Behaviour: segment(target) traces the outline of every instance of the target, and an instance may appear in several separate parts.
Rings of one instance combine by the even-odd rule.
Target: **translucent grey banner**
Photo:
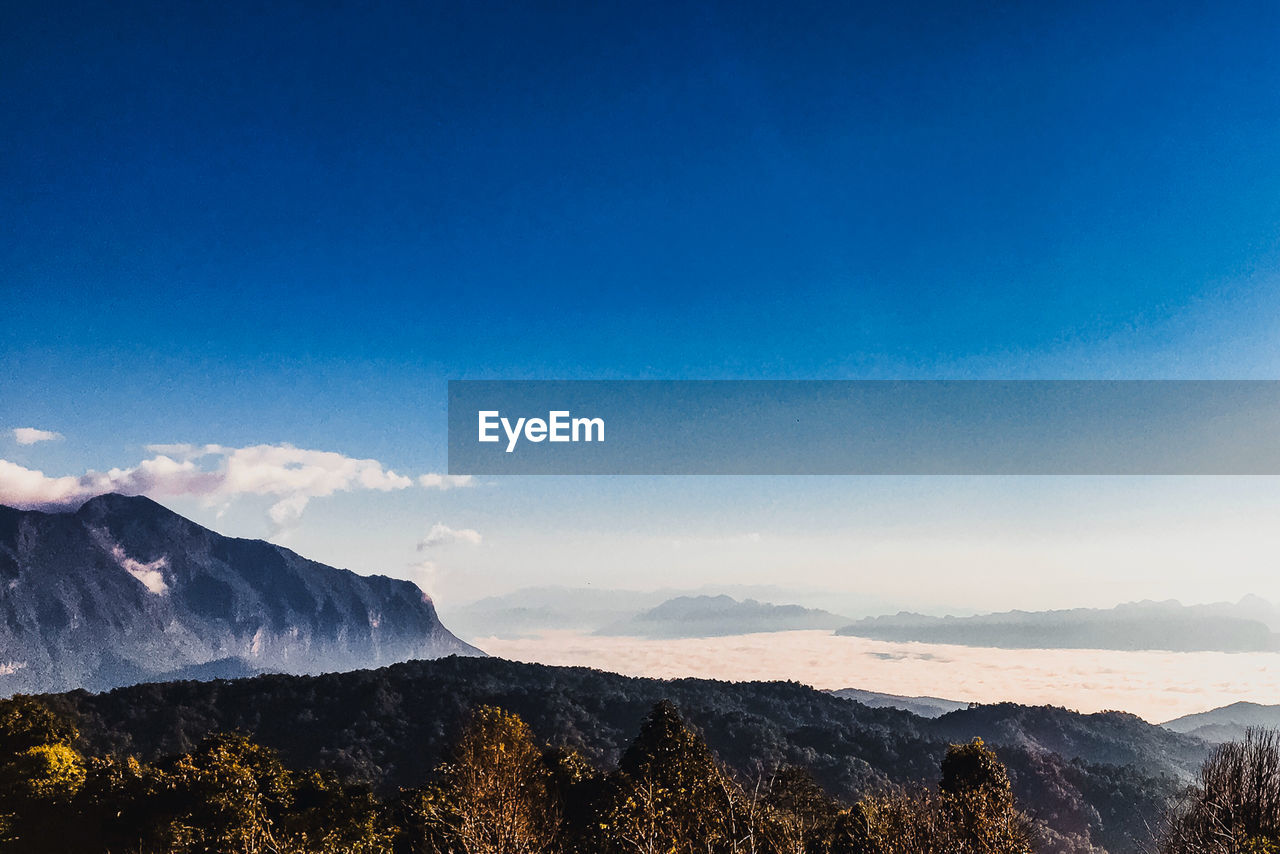
[[[994,475],[1209,475],[1280,474],[1280,381],[453,381],[449,382],[448,466],[450,474],[507,474]]]

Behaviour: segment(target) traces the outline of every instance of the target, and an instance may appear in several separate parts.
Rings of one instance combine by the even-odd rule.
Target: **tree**
[[[78,729],[71,720],[54,712],[39,700],[25,695],[18,695],[0,702],[0,763],[32,747],[55,744],[70,745],[78,738]]]
[[[548,750],[542,758],[547,770],[551,796],[559,811],[560,823],[557,833],[560,850],[566,853],[596,854],[592,846],[597,808],[605,789],[606,782],[603,776],[582,754],[573,748],[561,746]]]
[[[1027,819],[1016,809],[1007,770],[979,738],[965,745],[951,745],[942,761],[939,791],[892,789],[881,795],[866,798],[840,816],[836,835],[840,854],[1026,854],[1032,850]]]
[[[77,800],[76,809],[81,827],[77,844],[66,846],[64,850],[149,852],[163,849],[163,837],[171,817],[169,810],[172,803],[162,803],[164,784],[162,772],[131,757],[120,759],[108,756],[91,758],[88,764],[86,781]]]
[[[1197,785],[1188,792],[1169,818],[1160,843],[1162,854],[1235,854],[1239,852],[1280,852],[1280,733],[1274,730],[1248,729],[1243,741],[1221,744],[1202,767]]]
[[[979,737],[967,744],[950,746],[942,762],[940,788],[960,836],[960,843],[966,851],[1017,854],[1031,850],[1028,821],[1015,807],[1010,779],[1004,766]]]
[[[83,757],[71,746],[78,734],[75,725],[33,698],[18,696],[0,703],[0,845],[26,851],[55,850],[73,824],[69,806],[86,781],[86,769]]]
[[[367,787],[345,785],[331,772],[312,771],[293,777],[296,782],[290,807],[279,820],[279,825],[293,850],[318,854],[378,854],[391,851],[397,828],[389,824],[384,807]]]
[[[279,851],[284,847],[276,826],[279,816],[291,806],[293,787],[291,776],[272,751],[238,734],[219,734],[206,739],[195,752],[177,757],[164,770],[158,781],[157,806],[168,811],[171,817],[162,832],[165,850],[195,854],[234,851],[238,854],[264,854]]]
[[[839,807],[822,789],[804,769],[789,766],[774,773],[767,782],[762,800],[765,808],[760,815],[761,834],[772,852],[779,854],[820,854],[830,850]]]
[[[882,793],[864,798],[837,818],[833,851],[839,854],[953,854],[961,850],[955,827],[940,796],[930,791],[891,788]]]
[[[3,789],[10,795],[24,801],[46,801],[58,803],[67,803],[73,798],[85,781],[86,774],[83,760],[77,752],[65,744],[47,744],[29,748],[11,759],[3,768]]]
[[[550,773],[528,725],[517,715],[488,705],[474,709],[436,785],[422,790],[411,799],[410,812],[427,850],[455,850],[469,854],[533,854],[549,849],[558,825],[558,812],[550,787]]]
[[[641,854],[687,854],[733,849],[738,838],[733,807],[733,786],[701,738],[686,725],[673,704],[665,700],[656,704],[642,725],[639,734],[623,755],[605,800],[600,822],[603,849]]]

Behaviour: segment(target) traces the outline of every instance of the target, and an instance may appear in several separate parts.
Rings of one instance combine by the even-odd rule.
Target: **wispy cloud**
[[[295,525],[311,500],[341,492],[402,490],[414,486],[414,479],[389,469],[377,460],[352,458],[339,453],[301,448],[286,444],[233,447],[218,445],[164,444],[147,447],[154,456],[131,467],[89,472],[79,476],[55,477],[0,459],[0,503],[26,509],[58,509],[73,507],[94,496],[110,492],[157,497],[193,496],[224,504],[243,496],[264,496],[277,498],[268,511],[275,534]],[[465,486],[470,479],[454,477],[447,480],[448,486]],[[425,478],[448,476],[428,475],[419,481],[426,487]]]
[[[169,586],[163,573],[168,567],[168,558],[164,556],[150,562],[143,562],[129,557],[121,545],[112,540],[105,530],[93,529],[92,534],[102,548],[110,553],[119,566],[124,569],[137,580],[150,592],[161,597],[169,593]]]
[[[56,509],[76,505],[96,495],[113,492],[131,495],[144,494],[163,496],[190,494],[203,495],[214,494],[223,478],[221,472],[201,470],[191,461],[180,462],[160,455],[127,469],[114,468],[106,472],[92,471],[80,476],[51,477],[38,470],[29,469],[8,461],[0,460],[0,503],[25,509]]]
[[[482,542],[482,535],[474,529],[457,529],[451,528],[441,523],[435,523],[418,545],[418,551],[450,544],[459,543],[478,545]]]
[[[457,487],[465,487],[473,485],[473,475],[452,475],[433,473],[428,473],[418,477],[417,481],[423,488],[446,490]]]
[[[12,434],[19,445],[32,445],[40,442],[60,440],[64,438],[62,434],[57,432],[28,427],[19,427],[12,430]]]
[[[442,568],[433,560],[423,560],[408,565],[407,569],[411,580],[418,585],[428,599],[432,597],[443,573]]]

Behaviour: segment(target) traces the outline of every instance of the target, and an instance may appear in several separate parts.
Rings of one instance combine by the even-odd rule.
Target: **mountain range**
[[[1212,743],[1241,740],[1248,728],[1280,728],[1280,705],[1264,705],[1248,702],[1239,702],[1196,714],[1187,715],[1164,723],[1164,727],[1173,731],[1191,735]]]
[[[910,712],[921,717],[933,719],[948,713],[969,708],[969,703],[933,697],[907,697],[852,688],[846,688],[830,691],[834,696],[855,701],[872,708],[892,708]]]
[[[285,548],[266,542],[220,536],[144,497],[109,494],[91,499],[74,512],[48,513],[0,506],[0,695],[79,689],[102,690],[143,681],[247,675],[264,670],[304,674],[367,667],[415,658],[484,654],[458,639],[441,624],[430,598],[411,582],[380,576],[363,576],[308,560]]]
[[[1033,612],[1015,611],[964,617],[939,617],[903,612],[896,615],[864,618],[838,629],[837,634],[893,642],[919,642],[1016,649],[1033,648],[1245,652],[1280,651],[1280,611],[1261,598],[1249,596],[1236,603],[1185,606],[1175,601],[1126,603],[1109,609],[1076,609]]]
[[[807,608],[797,605],[777,605],[752,599],[738,600],[724,594],[716,596],[683,596],[670,599],[649,610],[597,630],[595,634],[659,638],[711,637],[752,633],[813,629],[831,630],[847,623],[847,619],[824,610]]]
[[[670,598],[670,594],[663,591],[638,591],[604,588],[576,588],[560,586],[536,586],[487,597],[470,603],[449,606],[446,613],[450,625],[464,637],[477,638],[494,636],[506,638],[535,636],[552,631],[574,631],[590,633],[606,625],[627,619]]]
[[[885,613],[900,605],[860,593],[757,584],[721,584],[690,589],[666,588],[655,590],[636,590],[613,588],[546,586],[528,587],[463,604],[450,604],[445,613],[449,625],[462,636],[474,639],[488,637],[511,638],[537,636],[550,632],[573,631],[590,634],[616,626],[675,598],[712,598],[724,595],[741,601],[751,599],[764,603],[793,603],[797,606],[856,617]],[[851,622],[845,618],[834,623],[830,629]],[[759,628],[744,628],[735,633],[768,630]]]

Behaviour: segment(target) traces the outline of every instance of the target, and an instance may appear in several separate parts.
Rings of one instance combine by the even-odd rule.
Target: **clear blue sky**
[[[0,425],[60,431],[62,442],[0,445],[0,457],[52,476],[137,464],[149,442],[282,443],[368,458],[411,475],[443,468],[444,381],[460,377],[1183,377],[1276,378],[1280,322],[1280,8],[1272,3],[671,4],[325,3],[9,3],[0,12],[0,377]],[[388,538],[433,521],[514,532],[548,506],[567,508],[539,530],[620,532],[670,505],[651,522],[728,530],[725,514],[746,516],[753,532],[774,518],[819,519],[831,506],[860,506],[879,489],[860,482],[785,487],[787,513],[744,503],[740,486],[576,480],[488,485],[436,494],[354,494],[333,499],[364,533],[333,534],[319,503],[310,508],[293,544],[321,559],[395,572]],[[926,500],[905,486],[904,515]],[[1018,506],[1016,485],[989,500]]]

